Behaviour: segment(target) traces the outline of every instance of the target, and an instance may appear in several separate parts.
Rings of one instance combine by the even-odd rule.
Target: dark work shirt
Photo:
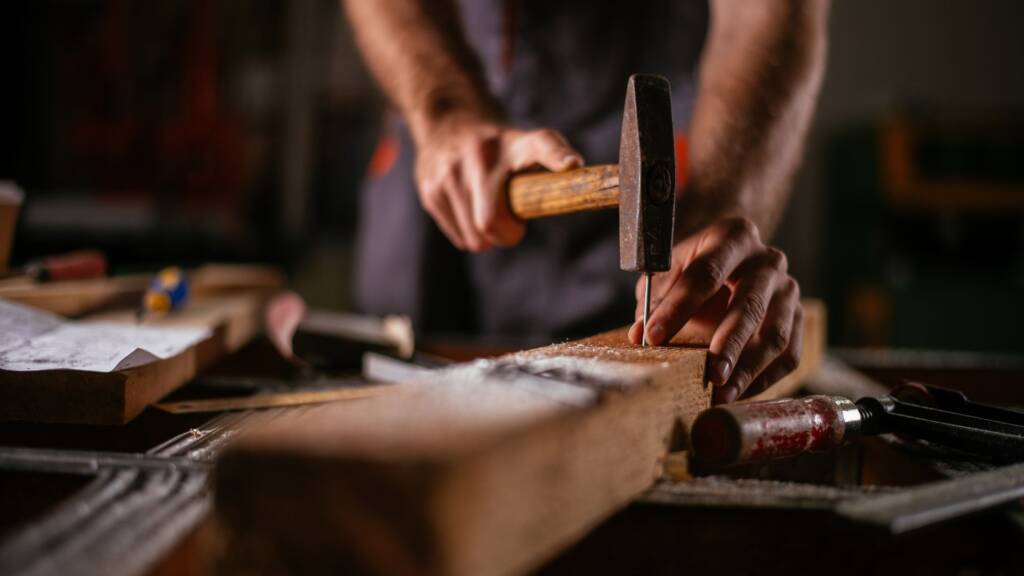
[[[404,124],[394,119],[386,129],[398,145],[398,157],[385,173],[370,177],[362,195],[356,279],[358,304],[367,314],[409,314],[419,332],[451,332],[542,341],[587,334],[628,323],[633,320],[635,275],[618,270],[617,210],[567,215],[529,222],[522,243],[510,249],[495,249],[479,254],[461,253],[449,244],[420,206],[413,177],[414,150]],[[672,82],[674,128],[681,134],[687,127],[695,93],[697,66],[707,28],[708,12],[706,1],[661,0],[621,2],[572,0],[462,0],[461,7],[466,37],[481,61],[490,87],[503,105],[510,125],[525,128],[548,127],[561,131],[589,164],[616,163],[627,76],[640,72],[662,74]]]

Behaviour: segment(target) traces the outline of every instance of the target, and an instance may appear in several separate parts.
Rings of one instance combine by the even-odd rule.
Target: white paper
[[[0,370],[17,371],[32,371],[64,369],[100,372],[109,372],[141,365],[155,360],[173,357],[208,337],[211,333],[205,328],[169,328],[107,323],[80,323],[64,320],[51,314],[5,300],[0,299]]]

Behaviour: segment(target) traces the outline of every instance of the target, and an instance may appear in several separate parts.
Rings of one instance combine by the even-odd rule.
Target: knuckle
[[[780,356],[777,361],[780,371],[784,372],[784,374],[788,374],[794,371],[799,366],[800,356],[798,352],[792,351],[788,351]]]
[[[486,211],[477,217],[475,224],[479,230],[487,234],[494,234],[498,232],[500,228],[500,221],[496,213],[492,211]]]
[[[785,370],[786,374],[794,370],[799,366],[801,359],[801,351],[798,347],[790,346],[777,358],[776,362],[780,368]]]
[[[723,347],[723,356],[724,356],[735,364],[735,357],[737,359],[746,342],[742,335],[736,332],[731,332],[725,339]]]
[[[745,240],[750,239],[755,239],[759,240],[759,232],[757,227],[750,219],[742,217],[731,217],[726,222],[726,232],[728,237],[735,239]]]
[[[739,369],[733,374],[732,379],[734,382],[742,391],[748,388],[754,376],[750,370],[746,369]]]
[[[788,268],[788,260],[784,252],[774,247],[770,247],[766,249],[766,259],[768,264],[771,268],[784,273]]]
[[[431,186],[422,186],[420,189],[421,195],[420,193],[422,204],[426,210],[432,213],[439,211],[441,194],[439,188]]]
[[[771,356],[778,356],[788,347],[790,339],[789,331],[781,325],[776,325],[765,331],[762,337],[763,345],[766,353]]]
[[[472,167],[482,165],[485,154],[485,150],[484,148],[485,142],[481,140],[475,139],[465,143],[461,151],[461,158],[466,161],[467,165]]]
[[[544,128],[537,132],[539,138],[543,140],[548,141],[552,143],[556,143],[560,142],[560,137],[558,133],[554,129],[548,128]]]
[[[718,260],[711,258],[699,258],[690,263],[686,270],[687,282],[695,289],[703,293],[709,293],[715,291],[723,284],[726,279],[727,272],[722,264]]]
[[[758,292],[751,292],[745,300],[745,315],[749,320],[758,321],[764,317],[767,312],[768,304],[767,298],[762,294]]]
[[[790,295],[799,300],[800,292],[799,284],[792,276],[787,276],[783,282],[781,288],[782,293],[786,295]]]

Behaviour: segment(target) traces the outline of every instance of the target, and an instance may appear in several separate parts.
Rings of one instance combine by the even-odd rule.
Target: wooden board
[[[624,329],[586,339],[464,365],[434,373],[384,396],[305,409],[241,438],[218,462],[214,482],[217,520],[225,537],[225,571],[243,573],[346,573],[450,575],[521,574],[539,566],[645,490],[661,473],[670,451],[686,449],[686,434],[695,415],[710,404],[711,390],[704,384],[705,344],[689,343],[644,350],[628,345]],[[817,371],[824,347],[824,307],[807,300],[803,360],[795,375],[762,394],[773,398],[794,393],[802,379]]]
[[[21,282],[0,286],[0,297],[68,317],[77,317],[90,311],[105,307],[128,306],[137,305],[153,275],[141,274],[115,277],[47,283]]]
[[[228,538],[227,569],[257,573],[518,574],[538,566],[650,486],[660,474],[661,462],[696,415],[710,404],[710,390],[704,385],[705,348],[683,346],[641,350],[627,344],[624,331],[433,372],[429,381],[401,385],[401,393],[307,409],[253,432],[232,446],[218,463],[215,476],[216,506]]]
[[[177,356],[129,369],[107,373],[61,370],[29,372],[0,372],[0,419],[38,422],[100,424],[122,424],[131,420],[149,405],[190,380],[200,371],[222,355],[236,350],[253,338],[261,328],[262,306],[267,296],[265,290],[248,290],[231,294],[197,297],[183,310],[163,319],[147,321],[147,325],[198,326],[211,328],[212,336]],[[96,315],[88,320],[111,322],[135,322],[134,309],[128,309]]]
[[[136,274],[103,278],[47,283],[38,283],[22,281],[0,284],[0,297],[69,317],[78,317],[102,309],[125,309],[137,305],[152,279],[153,274]],[[274,268],[258,265],[220,264],[207,264],[189,272],[190,289],[195,297],[209,296],[247,290],[276,290],[285,283],[282,274]]]

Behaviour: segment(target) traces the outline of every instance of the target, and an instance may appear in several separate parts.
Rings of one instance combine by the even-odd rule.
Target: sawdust
[[[706,347],[677,344],[667,346],[647,347],[634,346],[624,342],[607,343],[598,337],[582,341],[558,344],[526,352],[525,354],[550,357],[559,356],[593,359],[593,360],[636,365],[648,365],[655,364],[666,365],[679,361],[686,356],[706,353]]]

